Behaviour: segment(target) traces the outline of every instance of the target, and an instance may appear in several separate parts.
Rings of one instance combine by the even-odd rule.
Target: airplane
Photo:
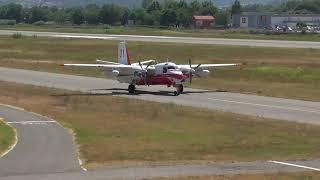
[[[101,60],[96,60],[97,64],[63,64],[63,66],[83,67],[92,68],[100,68],[114,77],[121,83],[125,83],[129,84],[128,89],[129,94],[134,94],[136,89],[136,85],[144,85],[148,86],[153,85],[164,85],[168,87],[172,87],[176,88],[173,95],[177,96],[184,92],[184,88],[183,83],[189,80],[190,84],[192,83],[193,76],[202,77],[206,77],[210,74],[209,68],[219,67],[236,66],[241,64],[192,64],[189,58],[189,64],[183,65],[178,65],[174,63],[169,61],[162,63],[158,63],[154,60],[140,61],[137,63],[132,63],[129,54],[128,49],[125,42],[120,42],[118,45],[118,62],[107,61]]]

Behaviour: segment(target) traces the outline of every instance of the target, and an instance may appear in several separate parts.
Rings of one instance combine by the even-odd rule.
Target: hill
[[[109,3],[119,4],[120,5],[132,7],[140,7],[142,2],[142,0],[0,0],[0,4],[14,3],[18,3],[23,5],[26,6],[36,6],[40,4],[48,6],[68,7],[81,6],[85,6],[89,4],[100,4],[98,5]],[[283,0],[240,0],[242,4],[254,4],[259,3],[263,4],[274,3],[279,3],[285,1]],[[213,0],[214,4],[217,6],[222,7],[229,6],[235,1],[233,0]],[[186,1],[190,1],[192,0],[188,0]]]

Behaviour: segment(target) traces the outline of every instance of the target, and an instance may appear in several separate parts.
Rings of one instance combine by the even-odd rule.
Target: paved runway
[[[150,101],[166,103],[172,103],[182,105],[205,108],[213,110],[220,110],[224,111],[269,118],[307,123],[320,125],[320,102],[313,102],[258,96],[224,92],[214,92],[191,89],[186,89],[185,94],[175,97],[172,96],[173,88],[168,88],[160,86],[138,87],[137,95],[127,95],[127,84],[121,84],[116,81],[106,79],[78,76],[40,72],[25,70],[5,68],[0,68],[0,80],[49,87],[85,92],[86,93],[99,93],[105,95],[116,95],[124,97],[133,98]]]
[[[2,178],[0,178],[2,180],[55,180],[59,179],[68,180],[109,180],[119,179],[132,180],[152,178],[161,177],[167,177],[200,176],[206,176],[241,174],[247,173],[248,174],[266,173],[291,172],[299,172],[308,171],[308,169],[287,166],[276,164],[269,162],[250,162],[248,163],[223,163],[200,165],[189,165],[167,166],[141,167],[117,168],[110,168],[91,171],[85,172],[68,172],[64,173],[44,174],[33,174],[22,176],[13,176]],[[320,160],[314,160],[312,161],[307,161],[291,162],[294,163],[298,163],[305,166],[312,165],[320,165]]]
[[[0,116],[13,127],[16,129],[18,141],[15,147],[6,155],[0,159],[0,177],[35,174],[42,174],[66,172],[79,171],[80,169],[75,149],[73,145],[73,140],[71,135],[63,128],[55,122],[47,118],[26,112],[22,110],[11,108],[6,106],[0,105]]]
[[[181,43],[199,44],[218,45],[231,45],[246,46],[269,47],[294,48],[309,48],[320,49],[320,42],[300,41],[293,41],[271,40],[261,40],[239,39],[235,39],[213,38],[204,38],[182,37],[155,36],[128,35],[122,35],[100,34],[96,34],[74,33],[68,33],[46,32],[22,31],[0,30],[0,35],[11,35],[15,33],[20,33],[23,35],[28,36],[49,37],[74,38],[98,39],[113,40],[119,40],[132,41],[155,42]]]

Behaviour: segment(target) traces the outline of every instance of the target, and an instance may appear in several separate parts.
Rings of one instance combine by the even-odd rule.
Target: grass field
[[[140,60],[155,59],[160,61],[164,61],[168,58],[174,62],[187,64],[188,58],[193,59],[193,63],[237,63],[239,62],[245,64],[240,68],[226,68],[214,69],[209,78],[200,80],[195,79],[192,87],[217,90],[221,90],[270,96],[300,99],[315,101],[320,101],[320,63],[319,58],[320,54],[320,50],[310,49],[261,48],[236,46],[217,46],[182,44],[154,43],[138,42],[129,42],[128,45],[130,53],[134,61]],[[99,58],[107,60],[112,60],[116,59],[116,41],[91,40],[69,39],[35,38],[30,38],[14,39],[10,37],[0,37],[0,66],[29,69],[43,71],[103,77],[103,73],[95,69],[64,68],[58,65],[65,63],[95,63],[94,59]]]
[[[99,95],[81,95],[75,92],[70,92],[4,82],[0,82],[0,102],[17,106],[54,118],[65,126],[74,130],[76,137],[76,141],[80,146],[80,152],[87,166],[91,167],[97,164],[134,164],[163,162],[180,163],[220,161],[243,161],[266,160],[274,159],[279,160],[297,159],[320,158],[320,126],[276,121],[273,120],[234,114],[174,105],[148,102],[118,97]]]
[[[0,119],[0,155],[9,148],[9,147],[14,141],[15,132],[14,131],[11,127],[6,124]]]
[[[255,39],[278,40],[285,40],[308,41],[320,41],[320,35],[316,34],[298,34],[276,35],[250,34],[248,30],[241,30],[237,29],[223,30],[192,30],[188,29],[176,30],[170,30],[167,28],[136,27],[110,26],[99,25],[83,25],[79,26],[65,25],[44,25],[40,26],[28,25],[21,25],[9,26],[1,25],[0,29],[16,30],[39,31],[69,32],[72,33],[88,33],[111,34],[119,34],[142,35],[170,36],[185,37],[224,38],[241,39]]]
[[[285,173],[265,174],[256,174],[236,175],[229,175],[213,176],[193,177],[184,177],[170,178],[172,180],[316,180],[320,179],[320,174],[318,173],[314,173],[308,172],[310,173],[303,172],[305,173]],[[168,178],[155,178],[152,180],[163,180],[168,179]]]

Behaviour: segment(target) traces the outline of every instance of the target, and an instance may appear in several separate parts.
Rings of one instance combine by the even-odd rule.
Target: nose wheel
[[[174,96],[178,96],[183,93],[184,89],[183,85],[181,84],[176,86],[176,91],[174,91]]]
[[[135,85],[131,84],[128,86],[128,90],[129,94],[134,94],[135,92]]]

